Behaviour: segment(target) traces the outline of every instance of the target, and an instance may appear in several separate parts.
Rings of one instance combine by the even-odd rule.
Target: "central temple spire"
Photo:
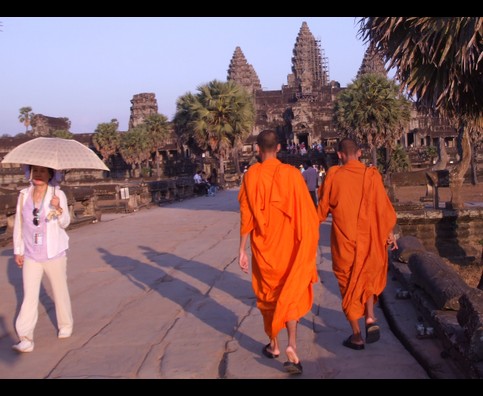
[[[292,70],[294,78],[292,82],[296,87],[300,89],[302,94],[311,92],[314,86],[323,86],[328,84],[328,73],[325,64],[325,59],[322,55],[322,51],[320,47],[320,42],[314,38],[305,20],[301,27],[293,50],[292,65]]]

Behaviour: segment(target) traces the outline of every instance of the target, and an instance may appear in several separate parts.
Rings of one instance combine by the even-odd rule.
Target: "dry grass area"
[[[450,265],[458,272],[463,280],[471,287],[476,287],[478,284],[482,275],[483,267],[483,261],[477,261],[473,264],[469,265],[457,265],[445,260]],[[426,186],[406,186],[404,187],[397,187],[395,193],[396,199],[401,202],[420,202],[420,198],[426,195]],[[462,197],[465,202],[479,202],[483,203],[483,182],[476,185],[466,184],[462,185]],[[440,188],[439,190],[440,204],[451,200],[451,193],[449,188]]]
[[[478,285],[481,278],[483,274],[483,265],[478,265],[477,263],[463,266],[454,264],[445,259],[445,261],[451,266],[452,266],[462,279],[471,287],[476,288]]]

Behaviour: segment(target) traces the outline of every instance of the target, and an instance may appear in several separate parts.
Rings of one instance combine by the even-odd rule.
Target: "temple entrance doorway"
[[[298,133],[297,136],[298,143],[301,145],[303,142],[306,148],[308,148],[309,147],[308,142],[308,133]]]

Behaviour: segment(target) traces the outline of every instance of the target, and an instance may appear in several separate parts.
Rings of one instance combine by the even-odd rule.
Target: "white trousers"
[[[33,341],[34,331],[38,318],[38,308],[41,283],[44,271],[49,280],[53,294],[58,329],[64,329],[71,332],[73,325],[73,321],[70,296],[67,283],[67,257],[63,256],[41,263],[25,258],[23,269],[23,288],[24,296],[20,311],[15,324],[17,334],[20,339],[27,338]]]

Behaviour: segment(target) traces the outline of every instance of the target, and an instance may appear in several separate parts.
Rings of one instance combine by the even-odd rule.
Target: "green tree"
[[[61,118],[65,123],[66,121],[67,126],[67,130],[70,130],[71,126],[71,122],[69,118],[67,117],[61,117]]]
[[[32,108],[28,106],[24,107],[23,107],[19,109],[20,114],[18,118],[21,123],[23,123],[26,128],[26,132],[27,132],[30,125],[31,125],[31,121],[35,114],[32,112]]]
[[[117,153],[120,146],[121,136],[118,130],[119,123],[116,119],[112,119],[110,123],[99,123],[92,137],[92,141],[95,148],[101,155],[104,162],[107,163],[111,157]]]
[[[191,109],[197,100],[196,96],[189,92],[178,98],[176,102],[176,113],[173,122],[174,130],[178,140],[178,144],[180,147],[186,145],[192,149],[199,149],[193,139],[193,133],[191,127],[190,127],[195,115]]]
[[[393,173],[407,171],[411,170],[411,165],[408,153],[402,146],[398,144],[392,152],[391,159],[389,167],[389,172]]]
[[[122,134],[120,144],[119,151],[122,157],[127,164],[131,165],[131,169],[135,171],[137,165],[141,175],[142,171],[142,164],[148,160],[150,156],[152,147],[152,143],[145,125],[141,124]]]
[[[432,167],[434,160],[434,159],[438,157],[438,148],[432,145],[428,145],[430,146],[426,146],[426,152],[425,154],[428,158],[431,165]]]
[[[161,114],[154,114],[149,116],[144,120],[143,124],[147,133],[150,144],[151,153],[155,153],[156,173],[157,177],[160,177],[159,149],[164,143],[165,145],[167,139],[170,135],[169,123],[168,122],[167,117]]]
[[[199,86],[197,95],[189,93],[178,99],[176,115],[174,119],[175,131],[181,141],[209,152],[219,160],[219,174],[221,182],[224,183],[224,162],[231,152],[237,171],[240,175],[239,164],[237,158],[238,148],[250,133],[254,125],[255,113],[252,98],[244,88],[232,81],[224,82],[213,80],[207,84]]]
[[[51,136],[66,139],[73,139],[74,136],[75,135],[67,130],[55,130],[51,132]]]
[[[389,63],[389,68],[396,68],[396,77],[401,83],[401,87],[414,97],[421,111],[438,114],[444,117],[456,119],[459,126],[460,160],[455,167],[450,170],[451,205],[458,209],[464,206],[461,197],[461,187],[470,163],[471,149],[468,127],[482,128],[483,122],[483,63],[483,17],[364,17],[359,20],[359,34],[364,40],[372,43],[383,55]]]
[[[395,82],[380,74],[367,73],[362,75],[351,83],[347,88],[339,93],[334,104],[334,123],[341,132],[341,136],[350,136],[370,147],[373,165],[377,165],[377,148],[384,147],[389,151],[395,147],[396,141],[400,138],[410,119],[410,113],[411,103],[399,92],[399,88]],[[383,167],[387,170],[389,165],[387,158]],[[385,157],[390,158],[390,154]]]

